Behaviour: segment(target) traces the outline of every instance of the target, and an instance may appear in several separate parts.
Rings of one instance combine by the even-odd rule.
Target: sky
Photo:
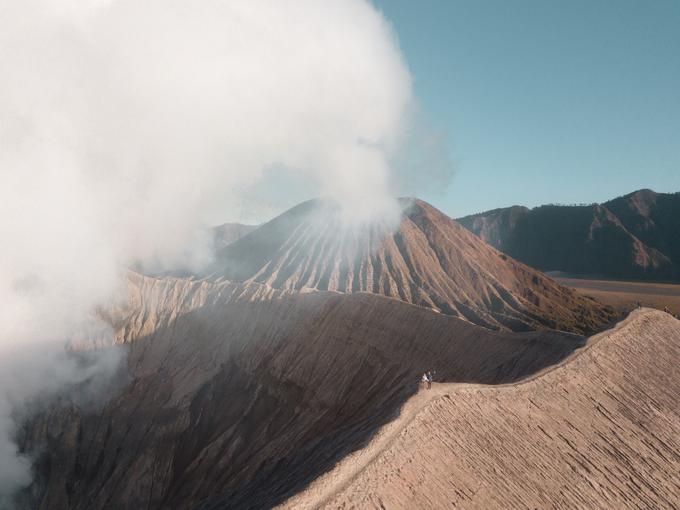
[[[439,137],[456,170],[449,185],[422,197],[453,217],[511,205],[535,206],[546,203],[598,203],[645,187],[660,192],[680,191],[680,1],[584,0],[467,0],[378,0],[374,2],[392,24],[411,74],[419,110],[429,129]]]

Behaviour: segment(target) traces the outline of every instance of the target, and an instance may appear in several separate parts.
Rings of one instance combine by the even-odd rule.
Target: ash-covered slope
[[[119,340],[129,349],[129,382],[99,411],[74,405],[57,405],[26,423],[21,435],[23,450],[36,455],[36,480],[18,499],[20,509],[97,509],[266,508],[296,493],[348,453],[366,443],[375,430],[392,418],[403,402],[416,392],[420,373],[435,368],[439,378],[451,381],[490,383],[513,382],[561,360],[583,344],[581,337],[549,331],[511,333],[494,331],[400,301],[366,293],[348,295],[331,292],[292,292],[255,284],[216,283],[169,278],[157,279],[131,274],[129,305],[113,314]]]
[[[663,312],[647,310],[636,312],[617,328],[588,341],[590,345],[560,366],[526,382],[499,387],[435,384],[432,391],[422,391],[405,406],[403,414],[370,444],[289,502],[289,509],[324,508],[400,509],[421,508],[502,509],[512,508],[613,509],[671,509],[680,508],[680,384],[680,322]]]
[[[372,225],[359,229],[345,229],[332,206],[316,201],[306,202],[283,214],[220,251],[217,264],[208,278],[215,281],[228,280],[261,283],[274,288],[291,290],[310,289],[338,291],[345,293],[368,292],[383,295],[459,317],[479,325],[496,329],[526,330],[544,327],[584,332],[600,329],[611,320],[611,311],[602,305],[561,286],[544,275],[510,258],[483,242],[449,217],[422,201],[403,200],[404,214],[397,229]]]

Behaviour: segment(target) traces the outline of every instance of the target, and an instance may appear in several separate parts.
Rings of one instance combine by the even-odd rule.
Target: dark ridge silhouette
[[[625,279],[680,280],[680,193],[669,194],[657,193],[650,190],[641,190],[604,203],[578,206],[548,205],[530,209],[518,206],[490,211],[465,217],[457,220],[465,227],[493,246],[522,262],[543,271],[562,271],[566,273]]]

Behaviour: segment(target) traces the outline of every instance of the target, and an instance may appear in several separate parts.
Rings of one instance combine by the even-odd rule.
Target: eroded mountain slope
[[[473,323],[495,329],[524,330],[546,328],[583,332],[599,330],[612,320],[612,311],[604,306],[556,283],[551,279],[489,246],[449,217],[420,200],[403,200],[404,213],[398,228],[372,226],[359,229],[344,229],[336,211],[327,203],[312,201],[301,204],[221,250],[216,264],[208,278],[215,281],[228,280],[260,283],[279,289],[295,290],[304,289],[331,290],[345,293],[368,292],[384,295],[465,319]]]

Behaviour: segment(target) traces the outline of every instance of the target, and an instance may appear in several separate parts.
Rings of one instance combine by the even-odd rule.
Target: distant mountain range
[[[461,218],[457,221],[488,243],[514,258],[542,271],[561,271],[567,273],[612,278],[660,280],[680,280],[680,193],[657,193],[651,190],[643,189],[601,204],[581,205],[546,205],[530,209],[519,206],[497,209]]]

